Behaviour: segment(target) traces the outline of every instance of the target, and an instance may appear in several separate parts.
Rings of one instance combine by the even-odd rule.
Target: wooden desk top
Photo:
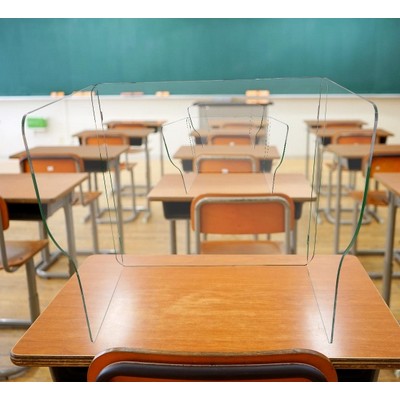
[[[246,193],[250,194],[271,193],[273,175],[268,173],[237,173],[231,174],[207,173],[203,174],[189,173],[185,173],[184,178],[188,192],[187,194],[180,174],[165,174],[153,188],[148,195],[149,200],[154,201],[190,201],[195,197],[201,194],[208,193],[233,194],[241,194]],[[311,186],[303,174],[283,173],[281,174],[277,173],[275,180],[275,193],[284,193],[290,196],[295,201],[310,201],[316,199],[311,194]]]
[[[306,120],[304,121],[309,128],[320,129],[326,127],[324,128],[328,128],[331,126],[336,126],[334,127],[342,126],[346,128],[350,126],[356,126],[361,127],[366,124],[366,122],[361,120],[342,119],[328,120],[317,120],[313,119],[315,120]]]
[[[252,155],[257,158],[262,159],[278,159],[281,157],[276,146],[270,146],[267,148],[262,145],[254,145],[256,146],[248,145],[233,146],[227,145],[196,145],[194,146],[181,146],[173,156],[173,158],[182,159],[192,159],[197,156],[202,155]]]
[[[215,128],[209,129],[198,129],[191,132],[191,136],[195,137],[198,136],[203,137],[207,137],[217,135],[248,135],[251,137],[263,137],[267,134],[265,128],[261,128],[259,129],[255,126],[250,128],[242,127],[238,127],[230,129],[226,128],[216,129]]]
[[[329,321],[324,323],[320,315],[331,314],[334,281],[340,256],[316,256],[308,267],[295,265],[299,259],[297,255],[275,256],[230,256],[226,255],[176,256],[142,256],[124,255],[125,267],[121,266],[112,255],[94,255],[85,260],[79,270],[86,297],[94,340],[90,340],[76,276],[74,275],[12,349],[11,358],[15,364],[30,366],[88,366],[94,355],[107,348],[120,346],[152,351],[213,352],[251,352],[295,348],[309,348],[326,354],[337,368],[400,368],[400,328],[358,259],[352,256],[346,256],[342,269],[333,344],[328,342],[327,333],[330,329]]]
[[[361,158],[366,156],[370,153],[371,145],[359,144],[350,145],[342,144],[331,144],[327,146],[325,150],[333,153],[341,157],[349,159],[354,159]],[[374,149],[374,154],[382,154],[393,155],[400,154],[400,145],[390,144],[375,144]]]
[[[115,146],[107,146],[107,151],[104,151],[104,147],[100,148],[96,146],[40,146],[34,147],[29,150],[31,154],[51,155],[56,154],[74,154],[80,157],[85,160],[114,159],[118,157],[129,150],[129,145],[117,145]],[[11,154],[10,158],[20,158],[26,155],[26,150],[12,155]]]
[[[328,138],[332,138],[335,134],[341,133],[345,133],[350,132],[354,134],[355,133],[367,133],[372,134],[374,130],[370,129],[366,129],[350,128],[346,127],[340,128],[329,128],[325,129],[320,128],[318,131],[318,137]],[[395,135],[391,132],[387,131],[383,129],[377,129],[376,134],[377,137],[388,137],[393,136]],[[316,131],[312,132],[316,134]]]
[[[386,187],[386,188],[397,196],[400,196],[400,173],[375,173],[374,175],[374,179],[379,182]]]
[[[156,129],[160,128],[163,124],[167,122],[166,120],[141,120],[137,119],[139,120],[115,120],[103,123],[110,129],[117,125],[124,125],[124,124],[128,126],[131,125],[142,125],[146,127]]]
[[[154,133],[154,130],[150,128],[139,128],[134,130],[125,129],[127,130],[119,129],[97,130],[87,130],[79,132],[73,135],[75,137],[82,138],[90,136],[94,136],[98,135],[100,137],[105,134],[108,135],[123,135],[129,138],[145,138],[149,136],[149,134]]]
[[[42,203],[51,203],[63,197],[88,178],[88,174],[84,173],[39,173],[35,175],[39,190]],[[31,173],[18,173],[16,174],[0,174],[0,196],[4,198],[7,202],[18,203],[37,203],[37,199],[33,184]]]

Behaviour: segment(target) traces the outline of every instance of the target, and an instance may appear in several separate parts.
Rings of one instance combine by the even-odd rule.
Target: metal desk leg
[[[186,250],[187,254],[190,254],[191,252],[191,233],[190,220],[186,220],[185,222],[186,226]]]
[[[163,154],[164,144],[163,139],[162,132],[161,128],[158,128],[157,131],[159,135],[160,141],[160,170],[161,178],[164,174],[164,165]]]
[[[77,261],[76,252],[74,228],[72,208],[72,204],[68,201],[64,206],[65,220],[66,221],[67,239],[68,248],[70,260],[69,265],[69,273],[71,277],[75,272],[75,266],[77,269]]]
[[[123,214],[121,194],[121,181],[119,161],[117,160],[114,167],[115,173],[116,188],[117,200],[117,225],[119,237],[120,253],[124,255],[124,244],[123,221]]]
[[[335,224],[334,247],[334,254],[339,254],[340,231],[341,208],[341,201],[342,169],[342,165],[341,160],[342,159],[338,158],[337,171],[337,185],[336,192],[337,190],[336,199],[336,207]]]
[[[46,271],[50,266],[49,260],[45,260],[37,266],[36,271],[37,275],[43,278],[68,278],[75,273],[75,266],[77,266],[77,254],[76,249],[74,228],[72,206],[71,201],[71,197],[67,196],[63,202],[63,206],[65,218],[65,222],[67,238],[68,255],[70,259],[69,262],[69,271],[67,274],[63,273],[54,273]],[[46,232],[43,228],[43,224],[40,225],[43,230],[42,235],[47,238]],[[57,254],[59,257],[62,253],[58,252]]]
[[[146,221],[151,215],[150,202],[147,196],[151,189],[151,167],[149,150],[148,143],[148,139],[144,137],[145,155],[145,175],[146,173],[145,180],[146,180],[145,187],[146,205],[145,207],[139,206],[137,208],[138,211],[142,211],[147,212],[147,216],[145,218]]]
[[[384,264],[383,277],[382,296],[385,301],[388,305],[390,304],[391,284],[392,280],[393,260],[393,251],[395,231],[396,206],[396,197],[393,193],[389,193],[389,202],[387,222],[386,240],[385,251]]]
[[[149,216],[151,215],[150,204],[149,200],[147,196],[151,189],[151,172],[150,157],[148,143],[147,137],[145,140],[145,151],[146,171],[146,203],[147,211]]]
[[[306,162],[305,171],[305,175],[308,180],[309,176],[309,151],[310,137],[310,133],[309,129],[307,129],[306,140],[306,152],[305,156]]]
[[[176,232],[176,220],[170,220],[170,253],[173,254],[177,254]]]

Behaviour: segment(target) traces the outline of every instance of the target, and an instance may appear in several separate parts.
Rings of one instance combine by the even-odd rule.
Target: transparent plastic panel
[[[88,191],[102,192],[97,202],[96,221],[99,237],[98,253],[114,254],[120,268],[133,267],[123,254],[130,254],[130,244],[134,237],[124,235],[126,224],[143,215],[149,216],[151,203],[163,201],[165,221],[190,220],[189,206],[193,198],[204,193],[233,194],[286,194],[294,201],[294,222],[290,234],[290,252],[297,256],[277,259],[265,254],[263,265],[297,266],[306,270],[329,343],[334,339],[334,326],[341,270],[362,224],[365,196],[362,200],[360,216],[356,219],[348,211],[352,203],[347,195],[351,189],[365,191],[369,183],[369,167],[377,133],[377,110],[372,103],[325,78],[284,78],[223,81],[112,83],[97,84],[28,113],[23,119],[23,136],[39,200],[42,192],[34,165],[35,155],[46,152],[42,145],[54,144],[52,152],[77,153],[84,157],[83,169],[91,178],[83,183]],[[49,218],[42,214],[49,237],[71,260],[71,270],[76,273],[82,294],[91,340],[95,341],[118,284],[119,273],[101,282],[102,300],[99,306],[98,292],[93,290],[93,278],[79,273],[76,254],[70,254],[67,243],[62,243],[62,233],[52,229]],[[143,163],[145,172],[143,189],[145,202],[139,206],[132,203],[133,195],[123,196],[123,191],[131,185],[129,170],[123,169],[133,161]],[[31,118],[48,118],[47,134],[40,142],[28,126]],[[243,158],[250,159],[251,170],[234,170]],[[319,255],[330,256],[329,272],[324,272],[325,264],[319,265]],[[319,224],[326,224],[331,234],[318,237]],[[283,241],[284,234],[272,234],[269,239]],[[207,161],[215,170],[202,170]],[[193,242],[193,232],[188,231],[187,242]],[[299,170],[299,157],[305,169]],[[170,237],[171,249],[176,238]],[[75,244],[79,251],[79,237]]]

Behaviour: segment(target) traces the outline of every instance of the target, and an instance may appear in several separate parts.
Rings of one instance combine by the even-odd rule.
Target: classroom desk
[[[124,238],[123,229],[122,206],[120,191],[121,186],[120,175],[119,159],[121,155],[129,150],[129,145],[122,145],[120,146],[108,146],[106,155],[104,151],[100,152],[98,146],[40,146],[34,147],[29,150],[32,155],[37,154],[44,155],[65,154],[73,154],[82,158],[84,165],[85,172],[99,172],[114,171],[115,177],[115,188],[117,207],[117,224],[120,237],[119,243],[120,245],[120,252],[124,253]],[[25,151],[10,155],[10,158],[16,158],[18,159],[26,155],[26,151]]]
[[[307,128],[306,143],[306,177],[309,177],[310,139],[311,135],[315,135],[324,147],[331,144],[332,138],[336,133],[343,131],[343,132],[350,131],[354,132],[357,131],[367,131],[369,130],[362,127],[367,123],[360,120],[328,120],[324,121],[310,120],[305,120]],[[378,138],[378,143],[383,144],[387,142],[387,138],[395,134],[383,129],[377,129],[376,134]]]
[[[336,186],[337,190],[335,212],[335,216],[334,253],[339,254],[340,231],[341,213],[342,180],[342,171],[344,166],[351,171],[360,171],[362,166],[362,159],[370,154],[371,149],[371,145],[355,145],[331,144],[326,147],[326,151],[333,153],[337,158],[338,162],[337,169],[337,181]],[[400,154],[400,145],[378,144],[374,144],[374,154],[384,154],[388,155],[395,154],[393,155]]]
[[[74,380],[85,379],[87,368],[94,356],[105,349],[119,346],[134,348],[140,351],[185,352],[252,352],[296,348],[308,348],[324,353],[338,370],[346,369],[349,374],[363,372],[371,379],[375,369],[394,369],[400,367],[400,327],[357,258],[353,256],[346,256],[342,269],[333,342],[329,344],[327,331],[321,315],[331,313],[333,284],[340,256],[315,256],[309,267],[298,264],[304,259],[295,255],[276,256],[200,255],[162,255],[146,256],[124,255],[125,268],[111,255],[94,255],[84,260],[79,270],[88,302],[92,308],[91,325],[94,329],[95,341],[90,340],[76,275],[72,277],[14,347],[11,352],[11,360],[19,366],[50,367],[54,379],[67,380],[69,372]]]
[[[153,128],[145,128],[125,129],[110,129],[106,131],[100,130],[87,130],[79,132],[73,135],[79,139],[80,144],[84,143],[84,137],[91,137],[97,135],[100,137],[105,133],[113,135],[123,135],[129,138],[129,144],[132,146],[140,146],[144,145],[145,163],[145,195],[146,197],[151,188],[151,172],[150,151],[148,143],[148,136],[155,131]],[[147,203],[147,206],[143,208],[137,207],[137,211],[146,211],[150,216],[151,212],[148,204]]]
[[[193,164],[194,158],[200,155],[215,155],[232,156],[251,155],[257,158],[260,163],[260,170],[264,172],[270,172],[272,168],[272,164],[273,160],[278,160],[282,157],[275,146],[266,147],[262,145],[242,145],[238,146],[222,145],[197,145],[193,146],[180,146],[173,156],[173,158],[181,160],[183,169],[185,172],[193,171]]]
[[[376,173],[373,178],[388,190],[389,196],[389,203],[387,219],[387,226],[386,237],[385,252],[383,273],[382,296],[388,305],[390,304],[391,285],[392,281],[393,271],[394,241],[395,235],[396,213],[398,205],[399,207],[400,187],[400,173]]]
[[[76,264],[76,251],[74,229],[72,211],[72,194],[75,188],[88,178],[87,173],[55,173],[53,174],[36,174],[36,178],[43,208],[44,218],[48,218],[61,208],[64,210],[67,239],[68,253]],[[14,220],[33,221],[43,222],[33,184],[31,173],[9,174],[1,174],[0,176],[0,195],[7,203],[10,219]],[[49,276],[56,277],[54,275],[44,271],[50,266],[48,262],[43,261],[38,267],[38,275],[45,277]],[[70,263],[68,276],[72,275],[75,271],[72,263]],[[45,236],[43,224],[40,224],[42,230],[40,235]],[[64,274],[60,277],[66,277]]]
[[[186,193],[182,178],[179,174],[165,174],[161,179],[154,187],[148,196],[150,201],[161,201],[163,204],[164,215],[170,224],[170,248],[171,254],[176,254],[177,250],[176,239],[176,220],[182,219],[188,221],[190,220],[190,205],[193,198],[204,193],[239,194],[245,193],[249,194],[270,193],[272,186],[272,174],[262,173],[234,173],[230,174],[206,173],[202,174],[192,173],[188,173],[183,175],[188,192]],[[275,181],[275,186],[274,191],[277,193],[284,193],[290,196],[295,202],[295,216],[296,220],[300,218],[303,203],[316,200],[311,191],[311,187],[309,183],[302,174],[281,174],[277,173]],[[187,241],[186,245],[188,254],[190,251],[190,227],[187,223]],[[296,245],[296,228],[292,235],[292,241],[293,251],[295,251]]]
[[[164,173],[164,160],[163,162],[164,144],[162,134],[162,126],[168,121],[164,120],[137,120],[116,120],[105,122],[104,125],[109,129],[123,129],[125,128],[133,130],[141,129],[141,127],[147,128],[151,129],[153,133],[158,133],[160,138],[160,172],[162,177]]]

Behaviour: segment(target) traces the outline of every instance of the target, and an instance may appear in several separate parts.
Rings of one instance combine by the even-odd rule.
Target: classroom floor
[[[124,224],[126,253],[143,254],[165,254],[169,252],[169,225],[163,216],[162,208],[160,203],[151,203],[152,216],[147,220],[142,212],[136,220]],[[13,316],[26,315],[24,294],[26,293],[24,269],[6,276],[3,271],[0,282],[1,304],[1,316]],[[363,226],[360,232],[359,239],[360,248],[383,247],[385,235],[385,224],[374,221]],[[65,283],[64,279],[45,279],[37,278],[41,306],[43,310]],[[317,249],[319,254],[332,254],[332,226],[321,213],[318,225],[318,244]],[[2,329],[0,340],[0,367],[9,362],[9,350],[24,332],[18,330]],[[78,247],[90,247],[90,223],[82,223],[87,211],[76,209],[75,214],[75,227]],[[37,224],[33,222],[24,222],[12,221],[7,235],[8,239],[37,237]],[[10,380],[16,382],[47,382],[52,380],[48,368],[31,368],[18,377]],[[359,256],[368,273],[382,271],[383,261],[383,256]],[[393,279],[391,309],[396,318],[400,321],[400,279]],[[55,237],[63,237],[63,215],[61,211],[50,218],[49,223],[50,228],[54,233]],[[100,245],[107,246],[113,242],[109,227],[106,223],[99,225]],[[284,170],[288,172],[300,172],[304,171],[303,161],[293,160],[285,160]],[[177,223],[178,231],[178,252],[185,252],[185,223],[181,221]],[[379,375],[379,381],[392,382],[400,382],[400,376],[392,370],[382,370]],[[152,183],[156,182],[160,177],[158,160],[154,160],[152,164]],[[137,184],[144,184],[144,174],[143,165],[139,162],[138,168],[135,173]],[[65,258],[60,258],[51,270],[67,271],[67,264]],[[343,242],[350,236],[350,226],[343,226]],[[379,291],[381,288],[381,279],[372,280]],[[175,169],[166,163],[166,172],[176,173]],[[394,267],[395,271],[400,272],[400,264],[395,262]],[[387,211],[383,210],[379,213],[384,220]],[[400,238],[396,242],[396,247],[400,249]],[[139,198],[139,203],[144,205],[144,198]],[[79,256],[78,263],[83,260],[85,256]]]

